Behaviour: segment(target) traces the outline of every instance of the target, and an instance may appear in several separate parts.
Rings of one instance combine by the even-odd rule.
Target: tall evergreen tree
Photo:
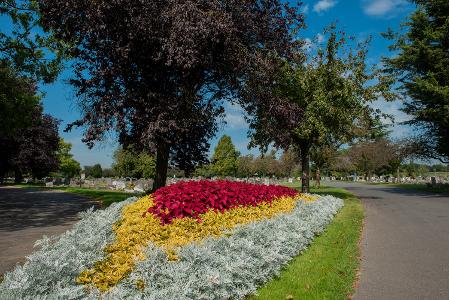
[[[232,141],[230,136],[224,135],[219,141],[214,151],[212,158],[212,169],[215,174],[221,176],[235,176],[237,171],[238,165],[238,160],[240,153],[236,149]]]
[[[418,128],[420,133],[414,140],[418,142],[417,153],[423,156],[449,162],[449,37],[449,2],[445,0],[415,0],[417,8],[403,25],[402,32],[394,33],[391,30],[384,36],[395,41],[391,48],[395,53],[393,57],[384,59],[387,67],[386,71],[397,76],[401,88],[404,93],[404,106],[403,110],[413,118],[406,123],[410,124]]]

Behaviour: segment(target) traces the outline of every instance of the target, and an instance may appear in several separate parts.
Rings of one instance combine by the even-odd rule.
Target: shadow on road
[[[93,206],[97,205],[96,201],[78,195],[57,191],[53,191],[34,189],[28,189],[0,187],[0,231],[8,232],[36,227],[43,227],[70,224],[77,220],[77,216],[79,212],[84,211]]]

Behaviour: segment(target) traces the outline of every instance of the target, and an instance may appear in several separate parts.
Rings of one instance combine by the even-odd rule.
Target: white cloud
[[[322,34],[318,33],[316,36],[317,43],[322,44],[320,43],[324,42],[325,38],[326,37]]]
[[[363,9],[364,13],[370,16],[386,16],[391,14],[395,14],[398,10],[403,9],[406,4],[407,6],[407,0],[363,0]]]
[[[333,7],[337,4],[337,1],[333,0],[320,0],[313,6],[313,10],[318,13],[325,11]]]
[[[247,128],[247,124],[244,118],[244,111],[243,109],[240,105],[236,104],[229,104],[225,106],[225,111],[226,115],[224,119],[227,125],[230,129],[242,129]]]
[[[412,128],[410,126],[402,124],[404,122],[410,120],[410,116],[401,111],[402,106],[403,106],[401,101],[397,101],[387,102],[381,97],[380,99],[372,103],[371,106],[375,109],[379,109],[383,113],[389,114],[393,117],[394,121],[393,123],[390,119],[382,119],[383,124],[390,125],[389,131],[391,129],[393,138],[403,138],[407,136],[410,136],[412,132]]]

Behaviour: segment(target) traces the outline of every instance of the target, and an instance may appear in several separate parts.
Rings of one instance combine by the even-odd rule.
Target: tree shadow
[[[93,199],[77,195],[59,191],[51,191],[39,189],[34,189],[12,188],[0,187],[0,231],[8,232],[32,228],[72,224],[79,219],[78,213],[86,210],[93,206],[98,207],[98,203]]]

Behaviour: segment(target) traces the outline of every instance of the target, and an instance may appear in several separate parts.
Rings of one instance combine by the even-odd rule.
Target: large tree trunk
[[[302,143],[300,146],[301,157],[302,173],[302,186],[301,191],[304,193],[309,193],[310,191],[310,176],[309,157],[309,153],[310,147],[308,143]]]
[[[168,164],[170,146],[164,141],[162,141],[157,144],[156,167],[156,173],[155,180],[153,186],[153,192],[160,188],[165,186],[166,184]]]
[[[320,180],[321,178],[320,169],[317,165],[316,170],[316,187],[319,188],[320,188]]]

